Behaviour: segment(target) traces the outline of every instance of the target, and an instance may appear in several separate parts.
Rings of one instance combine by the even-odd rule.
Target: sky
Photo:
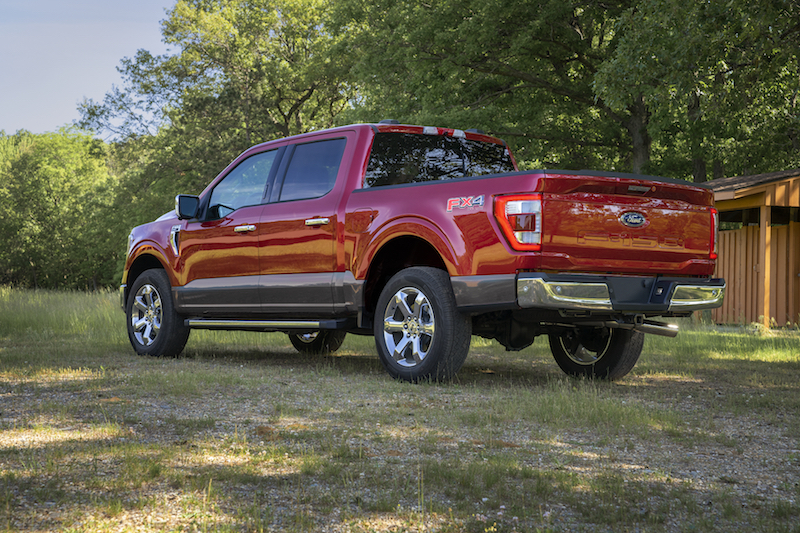
[[[166,9],[174,6],[175,0],[0,0],[0,130],[10,135],[22,130],[38,133],[53,132],[79,119],[78,105],[86,98],[100,102],[113,85],[121,86],[121,77],[116,69],[124,57],[135,57],[137,50],[144,49],[154,54],[163,54],[169,49],[161,40],[161,22],[166,16]]]

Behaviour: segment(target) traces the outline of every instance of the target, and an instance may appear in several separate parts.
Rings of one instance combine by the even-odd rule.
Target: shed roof
[[[800,176],[800,169],[787,170],[763,174],[731,177],[716,179],[706,183],[705,185],[716,193],[727,191],[735,191],[782,180]]]
[[[702,184],[713,191],[717,206],[721,211],[765,206],[780,207],[800,207],[800,168],[756,175],[730,177],[715,180]]]

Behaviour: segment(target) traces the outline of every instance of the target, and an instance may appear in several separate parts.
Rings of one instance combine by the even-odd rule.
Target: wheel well
[[[126,281],[127,286],[125,298],[127,301],[127,293],[140,275],[147,270],[158,268],[163,270],[164,268],[163,264],[155,257],[151,255],[140,255],[130,267]]]
[[[381,291],[391,277],[404,268],[415,266],[427,266],[447,270],[445,263],[434,247],[426,241],[420,238],[412,236],[405,236],[396,238],[384,245],[376,255],[371,264],[365,285],[364,303],[365,307],[370,313],[374,312]]]

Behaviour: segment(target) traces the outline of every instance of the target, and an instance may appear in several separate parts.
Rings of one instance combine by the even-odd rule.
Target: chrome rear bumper
[[[542,308],[569,311],[595,311],[656,314],[661,313],[689,313],[693,311],[716,308],[722,305],[726,287],[725,279],[660,278],[646,277],[571,275],[550,275],[538,273],[528,273],[517,276],[517,301],[521,308]]]

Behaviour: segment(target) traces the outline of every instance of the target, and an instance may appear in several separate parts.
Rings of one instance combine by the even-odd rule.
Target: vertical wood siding
[[[744,324],[763,321],[765,315],[779,326],[800,321],[800,239],[800,223],[793,222],[786,226],[774,226],[770,228],[769,243],[769,278],[765,284],[759,257],[759,226],[750,226],[739,229],[720,232],[719,255],[715,276],[725,278],[727,282],[726,296],[722,307],[711,312],[716,323],[735,323]],[[759,287],[769,286],[768,295],[760,294]],[[764,309],[767,304],[770,310]]]

